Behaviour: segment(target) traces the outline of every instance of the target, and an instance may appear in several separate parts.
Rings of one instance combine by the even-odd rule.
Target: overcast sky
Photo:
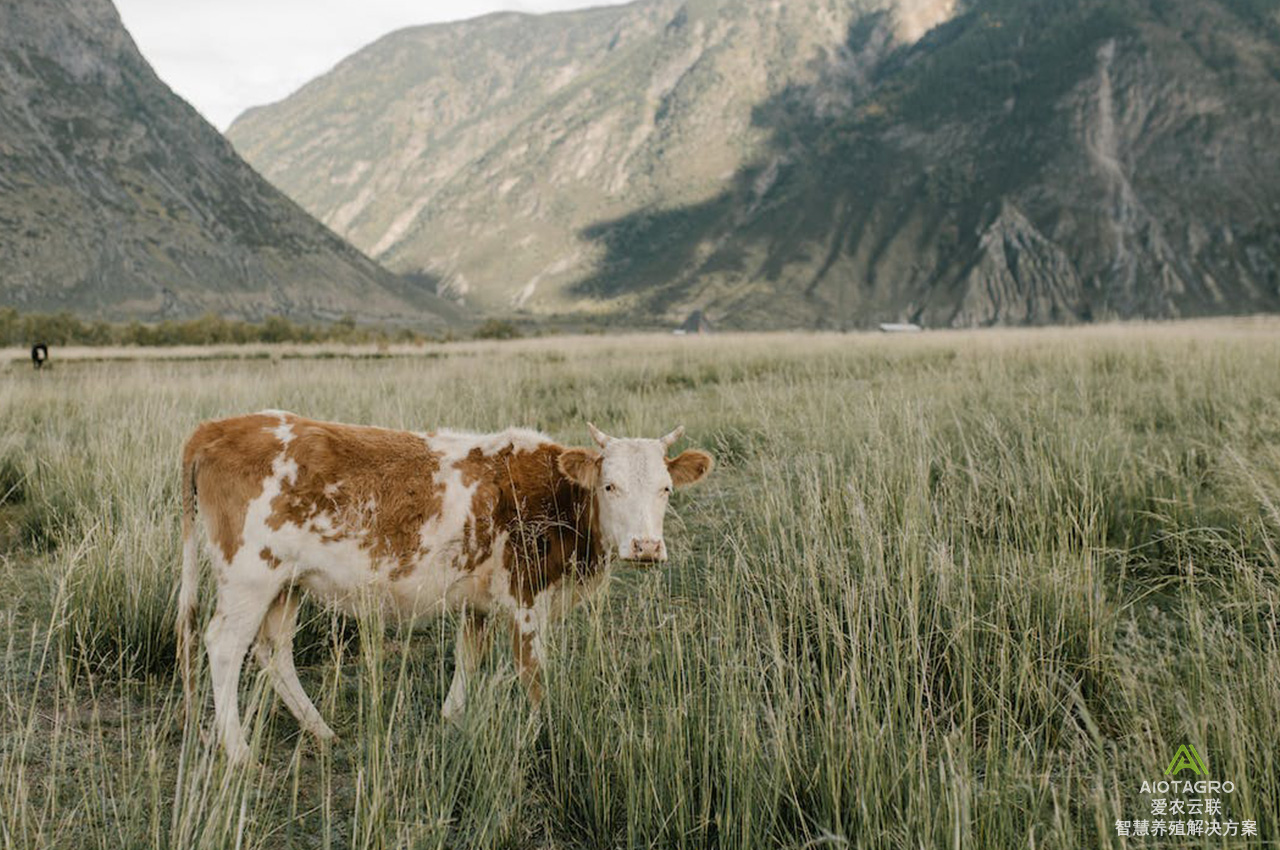
[[[279,100],[364,45],[393,30],[412,25],[469,18],[499,10],[538,12],[617,4],[623,0],[377,0],[115,0],[125,24],[141,50],[158,74],[176,91],[222,131],[247,107]]]

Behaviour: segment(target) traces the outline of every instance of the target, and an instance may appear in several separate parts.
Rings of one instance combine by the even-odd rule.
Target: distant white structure
[[[889,333],[918,333],[922,332],[923,328],[917,324],[909,323],[883,323],[879,325],[880,332]]]

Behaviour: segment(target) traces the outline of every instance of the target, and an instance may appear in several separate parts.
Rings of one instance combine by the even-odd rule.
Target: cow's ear
[[[572,481],[582,487],[589,489],[594,488],[598,481],[601,467],[602,455],[595,450],[580,448],[565,449],[560,455],[557,462],[559,470]]]
[[[686,450],[676,457],[667,459],[667,467],[675,487],[680,487],[696,483],[706,477],[713,467],[714,463],[712,456],[703,451],[695,450]]]

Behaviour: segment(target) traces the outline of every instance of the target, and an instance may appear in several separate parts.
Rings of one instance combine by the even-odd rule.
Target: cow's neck
[[[574,484],[557,469],[553,472],[556,478],[556,493],[565,494],[571,506],[568,512],[575,539],[574,553],[575,571],[580,578],[591,577],[608,566],[607,548],[604,543],[599,519],[598,496],[596,490],[588,490]]]
[[[608,567],[607,549],[602,538],[595,492],[577,486],[559,470],[555,455],[548,455],[529,466],[525,466],[513,494],[519,508],[508,512],[503,520],[511,535],[508,545],[512,572],[512,593],[529,604],[537,594],[565,580],[589,582]]]

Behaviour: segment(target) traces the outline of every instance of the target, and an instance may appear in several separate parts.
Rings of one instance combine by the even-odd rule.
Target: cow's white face
[[[705,477],[714,464],[711,455],[691,449],[674,458],[666,458],[667,449],[684,433],[682,427],[661,439],[618,439],[607,436],[589,424],[592,434],[602,451],[570,449],[561,454],[560,469],[579,485],[594,491],[604,543],[624,561],[661,562],[668,558],[662,529],[669,498],[674,488],[695,483]]]

